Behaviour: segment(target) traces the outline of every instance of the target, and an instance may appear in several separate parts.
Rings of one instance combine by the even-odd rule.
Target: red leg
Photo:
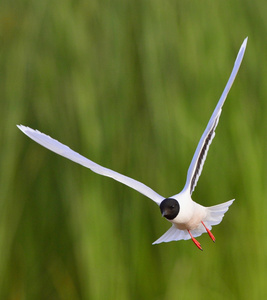
[[[192,240],[199,249],[203,251],[203,250],[200,244],[192,235],[189,229],[188,231],[190,235]]]
[[[213,242],[215,242],[215,238],[213,234],[211,232],[205,225],[202,220],[201,222],[205,228],[206,230]]]

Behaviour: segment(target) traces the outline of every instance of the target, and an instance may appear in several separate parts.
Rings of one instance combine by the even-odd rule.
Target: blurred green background
[[[207,1],[150,0],[145,1],[69,0],[11,1],[3,0],[0,5],[0,194],[0,299],[100,299],[265,299],[267,292],[267,193],[266,189],[267,111],[267,38],[267,1]],[[160,215],[158,207],[146,197],[108,178],[102,177],[41,147],[20,132],[15,125],[24,124],[50,135],[94,161],[145,183],[165,197],[178,193],[185,183],[186,173],[197,144],[228,79],[240,46],[245,36],[249,37],[246,53],[238,75],[226,102],[203,172],[193,196],[194,200],[206,206],[214,205],[235,198],[236,200],[220,225],[212,229],[217,240],[214,245],[206,233],[199,238],[204,250],[200,252],[191,241],[182,241],[151,246],[170,226]]]

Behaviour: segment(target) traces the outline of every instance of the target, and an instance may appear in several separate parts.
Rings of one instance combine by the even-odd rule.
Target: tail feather
[[[174,224],[173,224],[171,228],[166,232],[157,240],[153,243],[153,245],[156,244],[163,243],[161,242],[166,242],[182,240],[182,239],[186,240],[191,238],[187,230],[180,230],[177,228],[176,228]]]
[[[235,199],[231,200],[220,204],[218,205],[213,206],[206,208],[208,209],[208,213],[207,216],[203,221],[209,230],[210,229],[212,228],[212,226],[217,225],[221,222],[223,218],[225,213],[228,211],[229,207],[233,202]]]
[[[218,225],[222,220],[224,216],[224,215],[228,210],[230,205],[233,203],[234,199],[218,205],[207,207],[207,215],[205,219],[203,219],[203,221],[207,228],[210,230],[212,229],[212,226]],[[164,242],[176,241],[181,240],[187,240],[191,238],[187,230],[181,230],[179,229],[173,224],[171,228],[166,232],[157,240],[152,244],[158,244]],[[207,231],[201,223],[198,227],[190,231],[193,237],[197,237],[201,235]]]

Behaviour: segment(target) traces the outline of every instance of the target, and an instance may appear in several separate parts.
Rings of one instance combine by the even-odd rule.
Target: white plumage
[[[186,183],[183,189],[180,193],[168,198],[163,197],[144,184],[138,181],[97,164],[74,151],[67,146],[48,136],[38,131],[22,125],[18,125],[19,129],[36,142],[52,151],[73,161],[90,169],[94,172],[114,179],[136,190],[151,199],[159,205],[163,215],[172,223],[171,228],[157,240],[153,244],[164,242],[192,239],[199,249],[202,249],[199,243],[195,238],[207,231],[214,242],[216,240],[210,231],[213,225],[218,225],[234,200],[210,207],[205,207],[193,201],[191,197],[200,175],[208,152],[209,147],[215,135],[215,130],[218,124],[223,105],[236,76],[242,61],[246,47],[247,41],[247,37],[241,46],[234,65],[232,72],[224,90],[202,136],[199,142],[188,170]],[[169,215],[165,212],[168,211]]]

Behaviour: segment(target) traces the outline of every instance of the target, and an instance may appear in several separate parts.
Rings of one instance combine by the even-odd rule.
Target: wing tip
[[[20,125],[16,125],[18,128],[19,129],[24,133],[26,134],[27,130],[29,132],[34,132],[34,130],[29,127],[25,126],[21,124]]]
[[[21,125],[16,125],[23,133],[37,142],[33,137],[37,135],[39,136],[42,135],[40,136],[45,136],[51,139],[54,139],[52,138],[48,135],[43,133],[36,129],[35,130],[27,126],[22,125],[20,124]]]
[[[19,128],[21,131],[25,130],[23,129],[27,127],[21,124],[18,124],[16,125],[18,129]]]
[[[246,47],[248,39],[248,35],[244,40],[241,47],[247,48]]]
[[[248,35],[244,40],[241,46],[240,52],[243,51],[244,52],[246,48],[248,40]]]
[[[237,58],[241,56],[241,62],[244,55],[244,51],[245,52],[248,40],[248,35],[244,40],[242,44],[238,53]]]

